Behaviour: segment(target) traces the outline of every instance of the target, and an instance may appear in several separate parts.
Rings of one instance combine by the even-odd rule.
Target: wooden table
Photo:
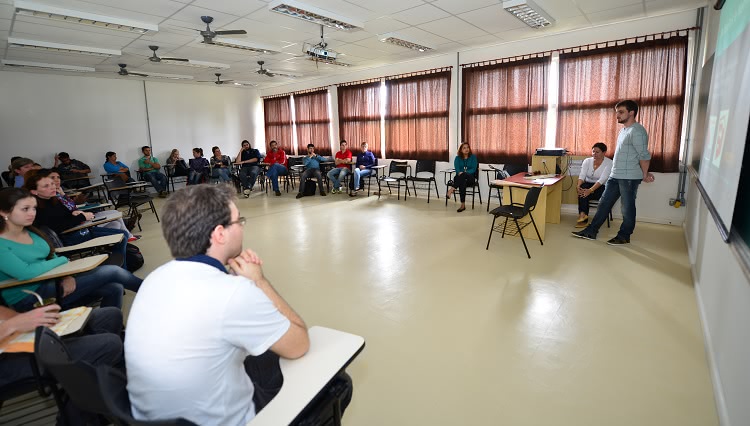
[[[55,253],[65,255],[66,253],[91,249],[102,246],[114,245],[121,242],[124,237],[124,234],[114,234],[95,238],[92,239],[79,244],[69,246],[59,247],[55,249]]]
[[[365,346],[365,341],[363,337],[341,331],[319,326],[313,326],[308,331],[310,339],[310,349],[304,356],[295,360],[280,359],[280,366],[284,378],[282,388],[266,407],[261,410],[253,420],[249,422],[247,426],[282,425],[288,425],[337,374],[342,371],[355,359]]]
[[[546,223],[560,223],[562,192],[562,182],[566,175],[557,175],[546,177],[526,176],[526,173],[519,173],[502,180],[491,181],[492,185],[505,187],[509,190],[503,190],[503,204],[508,205],[512,200],[516,203],[522,203],[527,193],[527,188],[544,185],[532,215],[539,231],[540,236],[544,241],[545,235]],[[522,229],[523,237],[538,240],[533,228],[527,226]],[[531,222],[527,217],[518,222]]]
[[[118,212],[119,214],[114,215],[110,217],[95,219],[91,221],[86,221],[77,226],[67,229],[61,232],[61,234],[66,234],[90,227],[96,226],[117,220],[122,219],[122,213]]]
[[[105,261],[109,256],[105,254],[92,256],[68,262],[36,277],[25,280],[18,280],[12,279],[0,281],[0,289],[3,289],[36,282],[48,280],[81,273],[89,271],[95,268]]]

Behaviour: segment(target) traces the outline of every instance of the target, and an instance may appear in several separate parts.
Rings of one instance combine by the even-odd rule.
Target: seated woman
[[[598,200],[604,192],[604,187],[612,169],[613,161],[604,155],[607,150],[607,146],[603,142],[598,142],[592,146],[592,157],[587,158],[583,161],[577,184],[579,211],[579,216],[577,220],[576,228],[585,228],[588,222],[589,202],[592,200]]]
[[[201,183],[204,177],[208,175],[210,167],[209,161],[204,156],[202,148],[193,148],[192,152],[193,154],[193,158],[189,160],[190,173],[189,171],[188,185],[189,184],[193,185]]]
[[[226,155],[222,155],[221,151],[217,145],[212,148],[213,155],[211,158],[210,163],[212,171],[212,177],[218,179],[223,182],[231,182],[230,171],[232,164],[230,157]]]
[[[458,154],[455,158],[454,165],[456,177],[449,183],[450,187],[445,197],[449,199],[458,188],[459,192],[461,205],[457,212],[462,212],[465,210],[466,188],[475,184],[475,180],[474,176],[478,168],[478,161],[476,156],[472,154],[471,149],[468,143],[462,143],[458,150]]]
[[[25,189],[17,188],[0,190],[0,251],[2,258],[0,265],[0,281],[10,279],[25,280],[30,279],[68,262],[67,258],[56,256],[53,248],[32,225],[36,217],[37,199]],[[121,308],[124,288],[134,291],[138,290],[142,280],[126,270],[117,266],[108,265],[98,267],[88,272],[59,279],[63,294],[63,299],[56,302],[64,309],[89,304],[101,298],[101,307],[111,306]],[[8,306],[19,312],[29,311],[37,301],[35,296],[21,291],[25,289],[34,291],[44,298],[56,297],[56,287],[55,280],[48,280],[10,288],[3,290],[1,294]]]
[[[169,157],[166,161],[168,168],[169,175],[175,177],[184,176],[188,176],[189,172],[189,169],[183,158],[181,157],[178,149],[173,149]]]
[[[79,225],[88,220],[94,220],[94,214],[85,212],[79,210],[71,211],[61,202],[56,198],[56,188],[51,178],[49,170],[43,169],[28,176],[23,187],[33,194],[37,201],[36,214],[34,225],[38,228],[47,227],[57,234],[65,245],[75,245],[97,237],[116,234],[120,234],[124,236],[123,240],[115,246],[115,250],[122,255],[123,261],[125,263],[128,232],[122,230],[94,226],[75,232],[63,234],[63,231]],[[127,265],[123,264],[123,268]]]
[[[115,210],[104,210],[94,214],[94,218],[109,218],[115,216],[120,216],[118,219],[97,226],[124,231],[128,237],[127,241],[132,242],[137,240],[141,237],[133,235],[128,229],[122,218],[121,213]],[[56,197],[70,212],[78,211],[76,202],[65,194],[61,186],[61,177],[58,171],[51,169],[49,175],[56,189]]]
[[[105,154],[106,160],[103,166],[104,170],[108,173],[125,182],[134,182],[130,174],[129,168],[121,162],[117,161],[117,157],[116,153],[110,151]]]

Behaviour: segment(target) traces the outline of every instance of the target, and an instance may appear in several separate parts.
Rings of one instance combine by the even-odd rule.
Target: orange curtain
[[[463,68],[463,142],[468,142],[481,161],[520,164],[530,164],[535,149],[545,145],[547,109],[547,85],[550,57],[540,57],[484,66]]]
[[[386,81],[387,95],[385,116],[386,154],[387,158],[404,159],[419,159],[448,161],[448,128],[450,89],[450,71],[435,73],[390,80]]]
[[[293,153],[292,123],[290,103],[290,96],[283,96],[285,97],[271,98],[264,99],[264,117],[267,153],[270,149],[267,144],[274,139],[278,144],[279,148],[284,150],[288,155]]]
[[[316,146],[316,152],[320,155],[327,156],[331,155],[331,148],[329,127],[330,123],[328,104],[328,90],[324,90],[315,92],[294,95],[295,109],[295,116],[297,139],[300,148],[304,151],[309,142]]]
[[[369,149],[377,158],[381,157],[380,147],[381,141],[380,82],[373,82],[364,84],[338,87],[339,133],[341,139],[347,140],[350,150],[357,153],[362,142],[367,142]]]
[[[652,156],[650,170],[657,172],[677,172],[679,165],[679,152],[684,99],[687,61],[687,36],[675,36],[664,39],[653,40],[560,55],[560,84],[557,131],[557,146],[567,148],[573,155],[590,155],[592,144],[603,141],[609,148],[607,154],[611,157],[614,153],[617,136],[622,126],[616,122],[614,107],[619,100],[631,99],[639,104],[639,112],[636,118],[647,130],[649,137],[649,150]]]

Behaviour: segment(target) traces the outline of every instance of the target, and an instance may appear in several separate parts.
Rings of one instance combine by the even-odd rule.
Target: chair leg
[[[529,216],[530,217],[535,230],[538,237],[541,245],[543,245],[543,242],[541,237],[539,233],[533,217],[530,213]]]
[[[435,179],[433,177],[430,181],[430,183],[434,183],[435,184],[436,198],[439,199],[440,197],[439,195],[437,183]],[[428,189],[429,191],[429,188]]]
[[[505,236],[508,220],[507,216],[505,219],[504,227],[503,228],[503,232],[501,238],[504,238],[504,234]]]
[[[519,235],[521,238],[528,258],[530,259],[531,257],[528,250],[525,240],[519,228]],[[513,219],[517,227],[519,227],[519,225],[518,222],[518,220],[514,217]]]
[[[149,202],[151,209],[155,216],[157,220],[157,222],[160,222],[158,215],[158,214],[152,201],[150,200]]]
[[[448,194],[449,189],[449,185],[446,185],[446,194]],[[448,202],[448,198],[446,196],[445,206],[447,207]]]
[[[497,218],[497,216],[494,216],[493,218],[493,222],[491,226],[487,244],[486,249],[487,250],[488,250],[492,235],[494,229],[494,225]]]

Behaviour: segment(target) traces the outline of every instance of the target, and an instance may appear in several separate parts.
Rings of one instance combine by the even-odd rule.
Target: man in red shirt
[[[340,151],[335,154],[335,163],[336,167],[330,170],[327,174],[328,178],[333,184],[333,190],[330,192],[334,194],[345,192],[341,189],[341,185],[340,181],[343,180],[346,175],[351,173],[350,169],[352,161],[352,155],[351,151],[347,149],[347,143],[345,140],[341,140],[340,145]]]
[[[273,139],[269,144],[271,150],[267,154],[264,161],[269,164],[266,176],[272,180],[272,186],[276,196],[281,196],[278,183],[278,176],[281,175],[283,176],[288,174],[287,165],[287,158],[285,152],[281,149],[278,148],[278,143]]]

